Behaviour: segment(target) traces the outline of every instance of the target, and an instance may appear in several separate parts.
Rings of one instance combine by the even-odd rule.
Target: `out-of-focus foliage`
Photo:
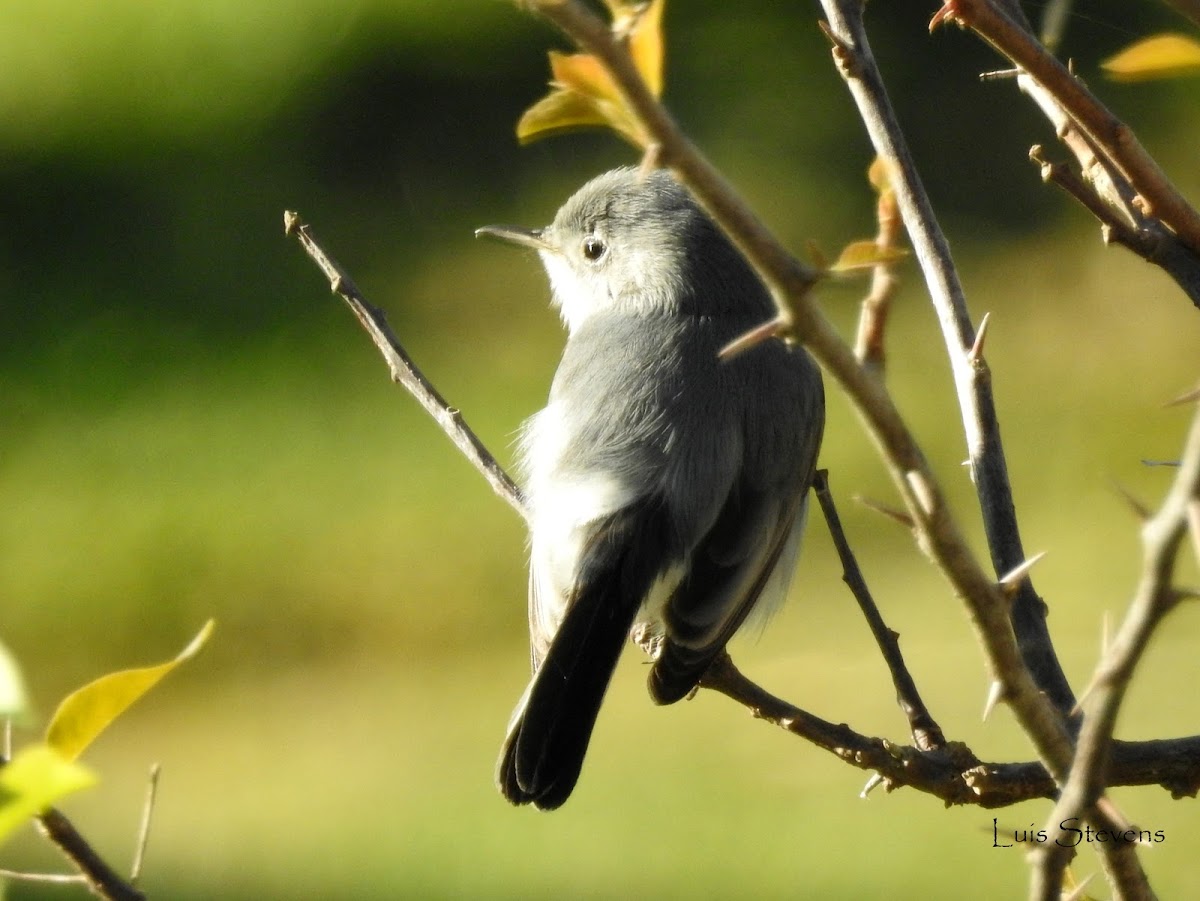
[[[1111,78],[1121,81],[1146,81],[1200,73],[1200,42],[1186,35],[1172,33],[1152,36],[1136,42],[1102,63],[1102,68]]]
[[[28,713],[28,697],[20,667],[9,649],[0,641],[0,717],[7,719],[23,719]]]
[[[13,832],[28,823],[31,818],[67,795],[95,784],[96,778],[88,769],[65,757],[56,750],[46,745],[31,745],[17,753],[0,770],[0,844],[4,843]]]
[[[546,223],[571,190],[602,169],[636,159],[614,136],[592,132],[519,147],[514,124],[544,90],[546,50],[570,48],[546,27],[501,1],[87,2],[5,3],[0,45],[0,585],[4,639],[25,666],[37,710],[96,672],[174,651],[177,637],[215,615],[221,638],[88,749],[105,782],[65,806],[118,863],[131,844],[149,763],[165,764],[144,886],[156,898],[785,896],[1008,897],[1024,888],[1022,849],[993,850],[990,812],[945,809],[910,792],[857,800],[865,775],[764,727],[714,696],[662,711],[649,704],[634,653],[617,675],[576,797],[551,817],[508,808],[490,783],[498,740],[527,675],[522,527],[409,400],[390,385],[373,349],[280,226],[283,209],[297,208],[391,322],[425,370],[506,463],[517,424],[542,404],[563,339],[536,261],[472,241],[472,228],[488,222]],[[1122,610],[1138,563],[1135,525],[1109,487],[1114,480],[1152,503],[1171,475],[1140,460],[1174,458],[1186,413],[1158,406],[1194,382],[1199,317],[1166,279],[1119,249],[1104,249],[1086,216],[1040,182],[1025,152],[1054,135],[1010,84],[975,80],[998,60],[967,33],[929,33],[911,3],[870,4],[873,45],[959,259],[975,316],[991,311],[988,351],[1028,548],[1051,551],[1034,573],[1072,680],[1081,685],[1094,660],[1102,613]],[[839,247],[874,230],[875,195],[862,176],[872,156],[809,5],[668,3],[664,96],[683,124],[791,247]],[[977,724],[988,680],[955,601],[902,531],[845,499],[894,497],[868,442],[832,386],[824,464],[863,566],[937,716],[989,760],[1031,756],[1003,714]],[[793,600],[760,641],[733,648],[746,672],[792,701],[871,733],[904,739],[886,676],[814,516]],[[1061,51],[1139,134],[1189,196],[1200,196],[1194,149],[1200,127],[1189,83],[1111,85],[1097,65],[1136,37],[1176,26],[1154,3],[1077,3]],[[913,266],[899,263],[905,286],[889,321],[889,382],[974,534],[961,430],[935,324]],[[1176,686],[1195,667],[1196,610],[1184,607],[1157,639],[1118,729],[1123,738],[1184,732],[1200,711]],[[1115,793],[1126,814],[1168,834],[1147,863],[1163,896],[1194,894],[1194,808],[1145,790]],[[823,284],[820,300],[844,334],[852,335],[861,280]],[[31,835],[6,845],[4,864],[45,870],[59,864]],[[1045,815],[1033,805],[995,814],[1016,829]],[[9,898],[49,897],[23,885]]]

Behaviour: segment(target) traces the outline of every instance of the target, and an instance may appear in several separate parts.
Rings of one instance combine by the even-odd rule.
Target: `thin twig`
[[[896,693],[898,704],[908,720],[911,735],[917,748],[923,751],[935,751],[947,745],[944,734],[925,704],[907,667],[899,647],[899,634],[886,625],[872,596],[842,527],[828,483],[828,470],[818,470],[813,486],[843,568],[843,579],[856,599],[888,667]]]
[[[149,838],[153,814],[155,809],[161,769],[160,763],[155,763],[151,767],[139,830],[131,870],[130,883],[136,883],[139,879],[143,868],[145,853]]]
[[[1137,589],[1123,623],[1097,666],[1083,703],[1086,711],[1078,738],[1075,760],[1068,779],[1046,827],[1050,837],[1041,854],[1040,877],[1047,897],[1062,885],[1063,870],[1070,859],[1057,839],[1063,835],[1060,823],[1081,815],[1098,802],[1107,782],[1107,768],[1114,727],[1125,692],[1156,627],[1176,605],[1179,598],[1172,579],[1179,550],[1188,531],[1189,507],[1200,501],[1200,409],[1198,405],[1186,443],[1180,468],[1160,509],[1142,528],[1143,568]]]
[[[83,876],[77,873],[66,874],[52,873],[40,873],[16,871],[5,868],[0,868],[0,879],[33,883],[64,885],[86,885],[87,881]]]
[[[371,338],[389,366],[392,380],[405,388],[438,423],[463,454],[487,480],[495,492],[524,517],[525,511],[521,491],[466,423],[458,410],[450,406],[417,367],[390,328],[383,311],[367,302],[344,269],[325,252],[298,214],[290,211],[284,213],[285,233],[296,237],[308,255],[329,280],[331,288],[349,307]]]
[[[1077,160],[1081,175],[1077,177],[1058,168],[1049,173],[1043,167],[1043,177],[1049,174],[1057,185],[1067,190],[1101,221],[1104,240],[1125,247],[1163,270],[1196,305],[1200,308],[1200,256],[1162,221],[1147,214],[1144,200],[1108,152],[1075,120],[1060,100],[1057,79],[1045,84],[1021,69],[1013,70],[1019,89],[1034,102],[1053,127],[1058,138]],[[1032,27],[1018,4],[1012,0],[997,0],[998,13],[1035,45]],[[1052,58],[1050,52],[1043,47],[1041,53]],[[1066,179],[1075,179],[1079,184],[1072,184]],[[1091,191],[1081,187],[1085,181]],[[1068,68],[1066,75],[1075,78]]]
[[[1079,177],[1068,165],[1046,161],[1041,145],[1034,145],[1030,152],[1030,159],[1039,166],[1043,180],[1054,184],[1071,196],[1099,220],[1104,241],[1122,246],[1166,272],[1195,304],[1200,308],[1200,260],[1158,221],[1130,215],[1134,208],[1121,202],[1114,203],[1112,197],[1124,197],[1127,191],[1115,189],[1112,171],[1099,165],[1090,168],[1093,176],[1090,181]],[[1103,197],[1097,189],[1097,183],[1110,186]],[[1064,144],[1077,147],[1063,133]],[[1090,159],[1090,148],[1079,152]]]
[[[1162,0],[1165,4],[1190,21],[1196,26],[1200,26],[1200,0]]]
[[[1111,162],[1098,153],[1091,140],[1072,121],[1049,90],[1026,74],[1020,73],[1016,81],[1021,91],[1030,97],[1055,128],[1059,140],[1075,156],[1083,175],[1077,176],[1062,164],[1054,164],[1048,169],[1042,160],[1031,151],[1031,159],[1042,166],[1041,175],[1065,190],[1101,221],[1104,241],[1122,246],[1163,270],[1195,305],[1200,307],[1200,258],[1159,220],[1145,216],[1138,207],[1136,191]]]

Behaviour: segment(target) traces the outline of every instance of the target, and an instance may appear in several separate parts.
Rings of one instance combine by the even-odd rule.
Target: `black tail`
[[[644,502],[615,514],[600,525],[583,553],[575,592],[553,641],[513,717],[498,763],[496,779],[502,794],[515,805],[531,803],[543,810],[556,809],[566,801],[576,784],[603,698],[642,601],[661,570],[672,562],[660,504]]]

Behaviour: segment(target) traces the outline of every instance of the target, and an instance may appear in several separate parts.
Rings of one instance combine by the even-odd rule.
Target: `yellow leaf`
[[[47,730],[46,743],[68,760],[74,760],[100,734],[127,709],[179,665],[199,652],[213,631],[214,623],[210,619],[188,646],[173,660],[154,666],[120,671],[103,676],[77,690],[64,699],[56,711]]]
[[[620,95],[612,78],[597,58],[589,54],[566,54],[550,50],[549,55],[554,82],[559,86],[596,99],[619,102]]]
[[[662,16],[665,0],[652,0],[637,19],[630,33],[629,50],[632,60],[653,96],[660,98],[663,86],[664,56],[664,44],[662,34]]]
[[[0,771],[0,842],[31,818],[39,814],[63,796],[95,784],[97,780],[93,773],[82,765],[69,760],[47,745],[35,745],[21,749]]]
[[[903,258],[907,255],[904,250],[895,248],[880,248],[873,240],[862,240],[848,244],[841,252],[838,259],[828,270],[834,273],[844,273],[872,267],[881,264],[891,263]]]
[[[583,127],[608,125],[608,121],[598,109],[593,100],[575,92],[560,89],[553,91],[526,110],[518,122],[516,131],[519,142],[526,143],[562,131]]]
[[[1110,78],[1120,81],[1139,81],[1175,77],[1200,72],[1200,42],[1181,34],[1165,33],[1137,41],[1101,64]]]

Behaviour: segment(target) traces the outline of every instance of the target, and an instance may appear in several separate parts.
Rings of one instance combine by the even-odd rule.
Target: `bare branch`
[[[1158,220],[1145,218],[1135,205],[1136,193],[1115,168],[1096,154],[1090,142],[1065,115],[1051,94],[1023,73],[1018,79],[1021,90],[1032,98],[1056,127],[1061,141],[1074,153],[1087,177],[1083,179],[1064,164],[1045,161],[1041,145],[1034,145],[1029,156],[1040,168],[1042,178],[1064,190],[1099,220],[1104,241],[1122,246],[1163,270],[1196,305],[1200,308],[1200,259]]]
[[[383,311],[367,302],[346,272],[319,245],[308,226],[302,222],[298,214],[290,211],[284,213],[285,233],[296,237],[307,254],[328,278],[333,292],[341,297],[370,336],[387,363],[394,382],[403,386],[435,420],[456,446],[485,478],[496,493],[524,518],[526,514],[522,492],[465,422],[459,410],[450,406],[417,367],[390,328]]]

